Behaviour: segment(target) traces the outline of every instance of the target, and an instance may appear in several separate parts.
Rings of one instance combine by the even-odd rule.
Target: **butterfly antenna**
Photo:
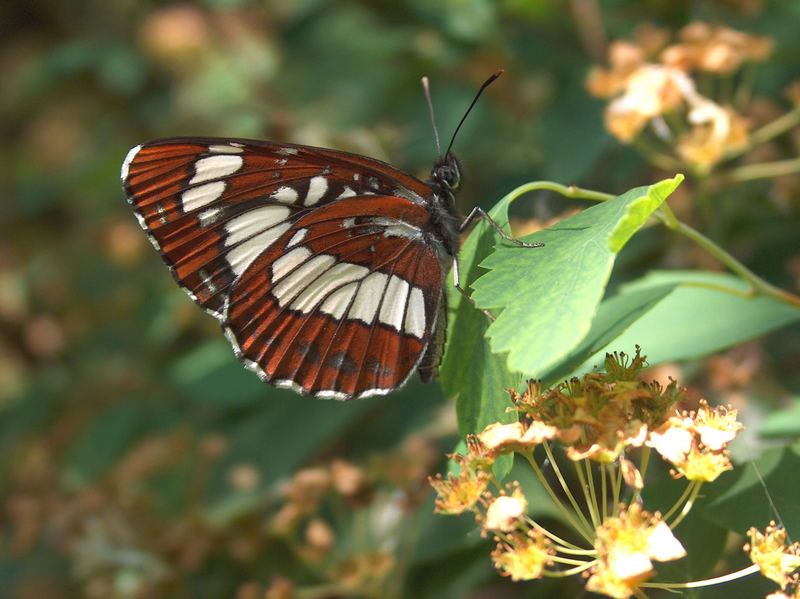
[[[477,102],[483,91],[505,72],[501,69],[493,74],[482,84],[472,102],[469,106],[454,132],[447,150],[445,156],[449,155],[451,149],[455,138],[470,112]]]
[[[437,152],[437,157],[441,159],[441,154],[440,139],[438,129],[436,125],[433,107],[430,92],[429,81],[427,76],[423,76],[421,80],[429,112],[431,122],[434,134]]]

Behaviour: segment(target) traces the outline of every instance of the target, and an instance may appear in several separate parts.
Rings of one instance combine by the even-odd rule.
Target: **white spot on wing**
[[[362,281],[358,292],[348,313],[348,317],[354,319],[359,319],[369,324],[373,322],[385,290],[386,284],[389,277],[382,273],[374,272],[368,276]]]
[[[343,190],[336,199],[341,199],[349,197],[355,196],[356,194],[354,190],[348,186],[345,186]]]
[[[222,209],[221,207],[213,207],[209,209],[202,212],[198,215],[199,224],[204,227],[214,223]]]
[[[418,338],[424,337],[426,320],[424,298],[422,290],[417,287],[413,287],[411,291],[405,319],[404,328],[405,332]]]
[[[237,172],[243,166],[243,160],[241,156],[235,155],[225,155],[223,154],[202,158],[194,163],[195,174],[189,182],[189,184],[199,183],[220,178]]]
[[[249,238],[278,224],[286,220],[290,212],[289,207],[270,205],[250,210],[230,220],[225,226],[228,233],[229,234],[225,241],[225,245],[229,246]]]
[[[181,199],[184,212],[190,212],[203,207],[217,200],[223,193],[225,189],[225,182],[221,181],[218,181],[190,188],[183,192]]]
[[[299,151],[297,148],[285,146],[280,148],[276,152],[277,154],[289,156],[298,155]]]
[[[302,247],[298,247],[284,254],[275,260],[272,267],[273,275],[272,279],[273,283],[277,282],[299,265],[305,261],[311,254],[309,249]]]
[[[391,276],[385,294],[385,298],[381,307],[378,319],[385,324],[391,326],[399,332],[402,326],[403,318],[405,312],[406,302],[409,291],[409,284],[401,278],[396,276]]]
[[[325,194],[328,188],[328,183],[326,177],[322,176],[316,176],[310,179],[308,192],[303,203],[307,206],[316,204]]]
[[[384,227],[384,236],[389,237],[402,237],[412,239],[419,239],[422,235],[422,231],[418,228],[410,224],[392,218],[382,217],[369,218],[369,222]]]
[[[345,313],[358,288],[357,282],[351,282],[338,289],[328,296],[321,306],[320,311],[330,315],[337,319],[341,319]]]
[[[300,229],[295,233],[287,244],[287,248],[290,248],[299,243],[304,239],[309,229]]]
[[[260,233],[234,247],[226,253],[226,258],[235,274],[238,276],[242,274],[256,258],[290,228],[290,223],[283,223]]]
[[[209,151],[213,153],[224,154],[237,154],[243,152],[243,149],[241,145],[227,145],[215,144],[209,146]]]
[[[278,201],[278,202],[287,203],[291,204],[296,202],[298,198],[298,194],[296,190],[290,187],[286,186],[282,186],[272,193],[270,197]]]
[[[299,294],[317,279],[335,263],[335,258],[330,255],[317,255],[312,258],[298,267],[293,269],[288,275],[281,279],[279,283],[273,287],[272,292],[277,299],[280,306],[284,306],[290,302]]]
[[[290,308],[306,313],[311,312],[316,306],[332,292],[344,284],[363,279],[369,272],[368,268],[355,264],[342,262],[336,264],[312,281],[296,298],[291,304]]]
[[[130,165],[142,147],[142,145],[137,145],[129,150],[123,162],[121,169],[121,176],[122,182],[126,180],[128,176]]]

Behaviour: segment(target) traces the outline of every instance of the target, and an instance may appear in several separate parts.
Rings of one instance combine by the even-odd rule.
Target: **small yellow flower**
[[[726,153],[744,148],[748,143],[750,126],[750,122],[729,107],[725,108],[707,99],[698,96],[692,101],[693,106],[689,113],[690,131],[679,138],[677,144],[677,151],[680,157],[688,163],[706,170],[725,157]]]
[[[485,518],[483,524],[484,529],[491,531],[497,531],[508,532],[515,529],[527,512],[528,505],[525,496],[518,487],[513,490],[512,495],[501,495],[492,500],[487,509]]]
[[[736,420],[737,411],[730,406],[721,406],[711,409],[706,401],[701,400],[701,406],[695,417],[694,427],[700,437],[701,443],[707,448],[714,451],[720,451],[726,448],[727,444],[745,427]]]
[[[509,452],[519,445],[523,434],[523,425],[519,421],[507,424],[493,423],[484,428],[482,432],[478,433],[477,438],[490,453],[495,455]]]
[[[525,430],[521,439],[522,444],[527,447],[539,445],[545,441],[555,438],[559,431],[555,426],[549,425],[539,421],[533,421]]]
[[[509,576],[513,581],[532,580],[540,577],[544,568],[552,563],[551,557],[554,553],[548,540],[542,533],[530,532],[526,534],[519,533],[510,536],[505,540],[499,542],[492,554],[492,559],[495,567],[502,575]]]
[[[653,448],[666,460],[676,465],[684,463],[687,456],[692,449],[694,437],[686,422],[680,418],[672,417],[664,425],[657,430],[650,433],[646,445]]]
[[[713,452],[703,449],[699,449],[695,447],[687,456],[684,464],[677,465],[677,471],[691,481],[713,482],[724,472],[733,469],[733,466],[726,454]]]
[[[773,521],[767,526],[764,534],[752,527],[748,532],[751,541],[743,548],[748,552],[753,563],[757,565],[764,576],[776,582],[785,590],[788,585],[797,584],[798,572],[800,568],[800,543],[796,542],[787,546],[787,535],[785,529],[776,526]]]
[[[429,482],[437,494],[435,502],[435,508],[438,513],[449,514],[459,514],[472,509],[486,489],[489,482],[489,474],[483,471],[469,468],[462,456],[453,456],[456,460],[461,462],[461,472],[456,476],[450,473],[445,480],[441,475],[429,478]]]
[[[653,573],[653,561],[669,561],[686,556],[685,550],[659,515],[646,512],[636,503],[627,508],[621,508],[618,517],[608,519],[596,529],[595,548],[598,554],[598,564],[592,568],[590,577],[587,583],[587,590],[603,593],[612,597],[626,598],[633,594],[637,586]]]
[[[639,68],[626,82],[625,93],[611,102],[606,109],[605,118],[606,125],[610,132],[621,141],[627,143],[631,142],[651,119],[677,108],[686,96],[694,93],[694,84],[684,72],[678,69],[662,65],[646,64]]]

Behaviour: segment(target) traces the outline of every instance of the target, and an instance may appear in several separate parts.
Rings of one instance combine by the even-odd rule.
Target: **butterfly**
[[[205,310],[218,319],[238,358],[264,381],[320,398],[351,399],[386,394],[400,387],[417,371],[426,383],[435,377],[443,351],[446,321],[445,277],[452,264],[458,289],[457,259],[460,233],[477,217],[489,217],[477,207],[463,223],[455,209],[455,195],[461,184],[461,166],[449,149],[435,161],[429,182],[422,181],[382,161],[342,151],[293,144],[241,139],[187,137],[155,140],[130,149],[122,164],[121,177],[125,194],[141,226],[179,284]],[[467,113],[483,91],[500,73],[496,73],[481,87]],[[501,236],[508,237],[494,222],[490,221]],[[430,109],[427,80],[423,80]]]

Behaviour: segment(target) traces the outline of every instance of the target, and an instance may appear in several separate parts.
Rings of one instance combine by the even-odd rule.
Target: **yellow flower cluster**
[[[615,41],[608,48],[608,68],[593,68],[587,80],[587,87],[593,95],[611,100],[605,111],[606,128],[623,143],[631,143],[650,125],[657,140],[667,143],[682,162],[707,171],[728,154],[745,149],[749,140],[750,122],[733,107],[731,97],[713,99],[699,90],[694,74],[729,76],[745,64],[767,60],[773,50],[770,39],[696,21],[679,31],[677,43],[666,46],[670,35],[663,30],[652,27],[639,28],[634,42]]]
[[[732,468],[726,448],[742,427],[733,408],[711,408],[703,401],[697,411],[675,413],[675,405],[686,398],[675,380],[664,386],[639,380],[647,361],[637,348],[634,357],[621,353],[607,354],[603,370],[568,380],[547,389],[532,380],[523,393],[509,391],[518,422],[490,424],[476,435],[467,435],[465,455],[451,454],[453,473],[428,479],[436,492],[436,511],[446,514],[472,512],[484,536],[493,536],[497,545],[491,556],[496,570],[514,580],[530,580],[545,576],[561,576],[584,573],[588,590],[614,597],[641,596],[641,584],[654,574],[653,562],[680,559],[686,551],[671,532],[690,511],[703,483],[715,480],[723,471]],[[523,456],[561,514],[585,544],[575,544],[552,533],[528,515],[529,502],[519,482],[503,485],[495,478],[493,467],[499,456],[514,453]],[[646,458],[642,457],[641,472],[627,451],[639,447],[643,457],[653,449],[674,467],[674,476],[689,481],[685,492],[664,515],[647,513],[640,504]],[[534,451],[541,445],[561,489],[557,494],[534,457]],[[574,466],[580,489],[573,492],[559,462]],[[582,508],[575,496],[582,492],[585,503]],[[563,455],[553,451],[551,444],[563,447]],[[631,496],[624,502],[625,483]]]
[[[666,421],[673,406],[683,398],[683,392],[673,380],[666,388],[656,382],[644,383],[637,378],[647,362],[638,349],[632,358],[623,353],[608,354],[605,361],[605,372],[597,372],[563,382],[547,390],[542,390],[539,384],[531,382],[523,395],[510,391],[512,399],[522,421],[517,424],[522,432],[519,442],[526,441],[531,445],[539,444],[546,439],[555,439],[567,448],[567,457],[576,461],[587,459],[603,463],[614,462],[627,447],[641,447],[647,439],[648,431],[658,428]],[[502,448],[517,448],[510,440]],[[487,429],[477,437],[483,441],[487,432],[492,432]]]

